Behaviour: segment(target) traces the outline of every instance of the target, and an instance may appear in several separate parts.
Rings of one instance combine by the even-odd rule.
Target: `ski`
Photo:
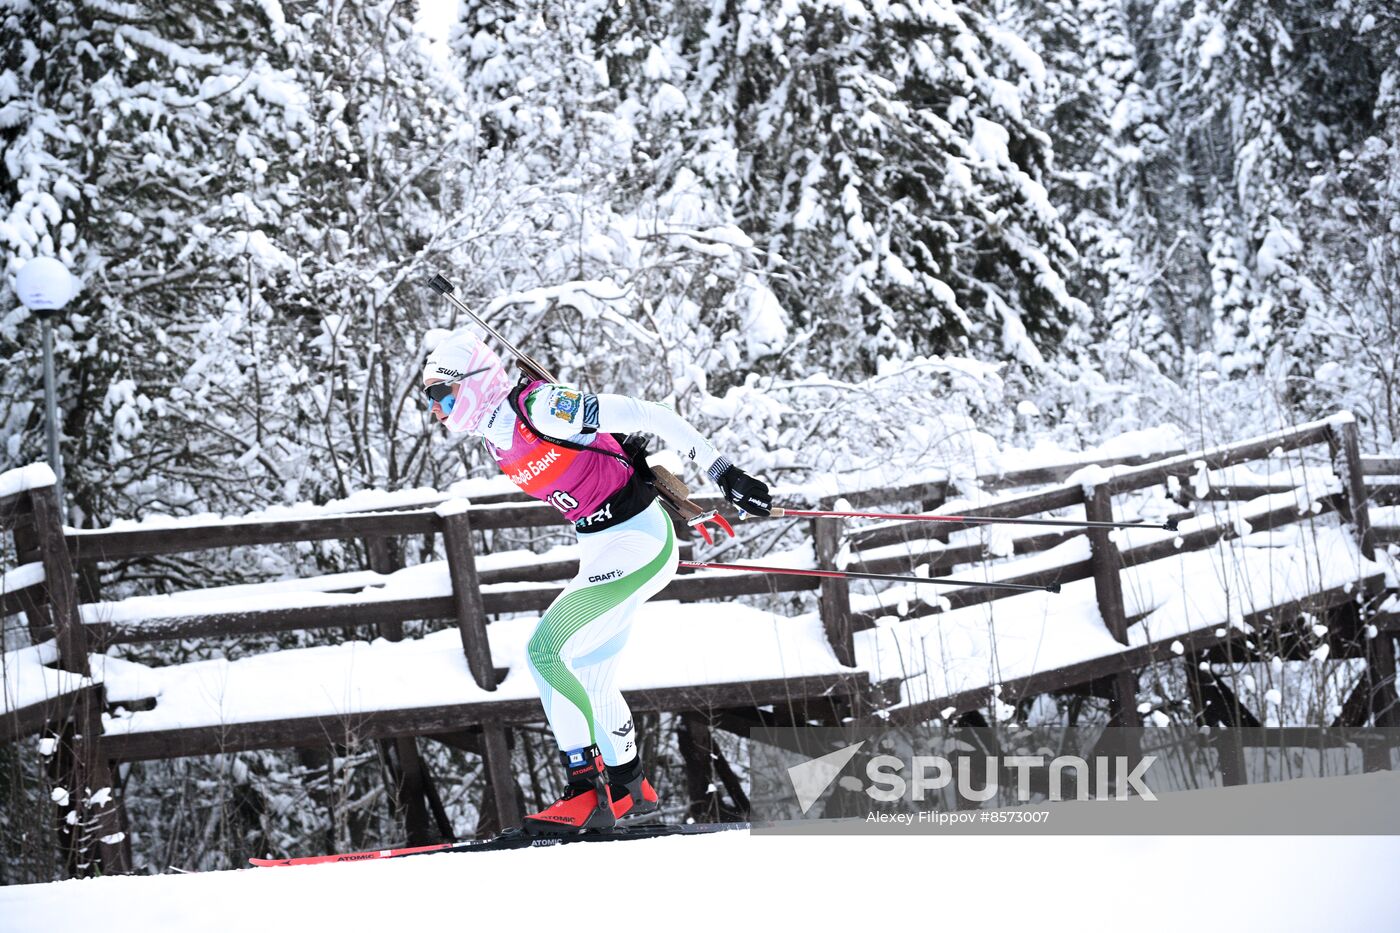
[[[277,859],[271,858],[249,858],[249,864],[258,867],[279,867],[364,861],[443,852],[485,852],[544,847],[587,842],[605,842],[666,837],[680,835],[697,835],[749,829],[751,824],[747,822],[726,823],[644,824],[617,827],[607,830],[565,835],[533,835],[520,829],[509,830],[490,839],[334,854]]]

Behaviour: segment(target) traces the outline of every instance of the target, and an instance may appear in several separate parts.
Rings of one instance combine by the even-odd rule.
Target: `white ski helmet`
[[[423,381],[426,388],[438,383],[453,386],[452,394],[440,399],[430,399],[430,403],[439,402],[446,416],[444,423],[451,432],[475,431],[487,415],[505,399],[511,389],[511,383],[499,357],[469,330],[460,330],[447,337],[430,354],[423,372]]]

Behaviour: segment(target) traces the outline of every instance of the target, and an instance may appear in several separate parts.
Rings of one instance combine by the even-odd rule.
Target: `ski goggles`
[[[450,415],[453,409],[455,401],[455,385],[446,383],[436,383],[425,388],[424,393],[427,398],[430,409],[435,402],[440,406],[444,416]]]

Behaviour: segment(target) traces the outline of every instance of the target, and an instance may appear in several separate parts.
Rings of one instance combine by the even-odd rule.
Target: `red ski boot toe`
[[[590,788],[569,788],[562,797],[549,807],[539,812],[525,817],[524,822],[526,830],[534,834],[566,834],[591,830],[611,828],[616,822],[611,805],[599,805],[597,790]]]
[[[597,746],[562,752],[568,783],[562,796],[549,807],[524,819],[524,829],[531,834],[567,834],[614,827],[616,819],[602,760]]]

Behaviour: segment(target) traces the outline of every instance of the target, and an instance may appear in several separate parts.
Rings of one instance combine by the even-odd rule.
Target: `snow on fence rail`
[[[1079,688],[1108,692],[1117,721],[1135,720],[1137,670],[1165,658],[1233,646],[1244,631],[1353,602],[1383,585],[1367,503],[1395,489],[1368,481],[1364,471],[1392,465],[1360,457],[1352,418],[1342,415],[1244,441],[1153,460],[1137,455],[982,476],[972,500],[947,502],[948,480],[922,477],[903,486],[845,493],[852,506],[911,501],[951,514],[1020,517],[1080,508],[1090,521],[1113,521],[1115,499],[1163,485],[1180,507],[1207,507],[1208,514],[1179,513],[1180,531],[1040,531],[1001,538],[891,521],[845,532],[836,520],[812,520],[812,552],[785,555],[792,562],[879,572],[915,568],[933,574],[1004,555],[980,569],[986,582],[1062,583],[1065,593],[1011,596],[992,587],[899,589],[853,596],[847,581],[718,573],[680,577],[643,612],[636,640],[682,637],[698,646],[717,623],[760,634],[746,668],[707,668],[702,651],[668,667],[663,641],[647,653],[660,673],[628,690],[638,709],[711,709],[722,725],[765,721],[764,707],[814,703],[828,715],[882,714],[911,719],[998,705],[1043,692]],[[40,484],[11,496],[0,520],[13,530],[20,559],[42,567],[43,580],[13,570],[28,597],[4,606],[24,608],[35,640],[51,637],[56,666],[77,676],[85,702],[76,719],[91,724],[102,712],[101,690],[135,709],[93,730],[82,759],[98,763],[335,740],[438,734],[483,754],[492,786],[509,786],[505,729],[540,716],[522,664],[497,667],[496,658],[519,658],[532,618],[486,621],[487,616],[545,609],[577,566],[573,553],[477,555],[472,531],[544,527],[561,521],[554,509],[492,493],[490,503],[429,502],[423,495],[371,512],[179,521],[169,526],[91,530],[59,529],[53,491]],[[72,565],[188,551],[334,538],[364,540],[374,570],[168,596],[78,605]],[[1341,514],[1352,533],[1326,530],[1327,574],[1304,573],[1237,606],[1229,588],[1182,599],[1159,594],[1166,573],[1196,573],[1218,558],[1250,567],[1282,558],[1218,550],[1331,511]],[[118,643],[377,624],[385,641],[361,648],[301,649],[234,662],[200,662],[162,673],[88,651]],[[1347,703],[1347,714],[1392,713],[1394,669],[1391,616],[1379,616],[1385,636],[1362,648],[1370,673]],[[323,709],[287,688],[250,704],[224,692],[237,682],[266,686],[293,661],[325,670],[326,683],[341,683],[341,699]],[[726,609],[723,619],[674,602],[818,588],[818,613],[784,621],[742,606]],[[385,563],[384,538],[441,534],[447,560],[392,571]],[[399,686],[363,697],[345,676],[347,651]],[[403,621],[446,618],[458,628],[401,643]],[[1285,453],[1327,444],[1333,466],[1278,465]],[[211,720],[195,708],[200,694],[230,697]],[[493,794],[498,822],[514,821],[514,794]],[[445,687],[430,692],[408,671],[437,670]],[[1323,546],[1316,536],[1283,556],[1300,562]],[[829,505],[838,489],[806,487],[805,494]],[[1054,483],[1029,493],[995,496],[996,491]],[[961,645],[965,656],[945,655],[945,641]],[[1268,466],[1257,473],[1242,466],[1262,459]],[[992,603],[1010,598],[995,618]]]
[[[1024,517],[1079,505],[1094,510],[1099,520],[1115,520],[1108,498],[1164,484],[1171,490],[1171,479],[1186,476],[1204,477],[1206,491],[1212,488],[1208,474],[1260,459],[1276,460],[1289,452],[1323,443],[1340,448],[1346,441],[1348,419],[1329,419],[1234,444],[1145,464],[1118,468],[1078,481],[966,508],[954,503],[938,511],[971,516]],[[1128,530],[1122,534],[1139,542],[1119,555],[1123,567],[1158,560],[1180,550],[1196,550],[1237,535],[1242,522],[1259,532],[1295,522],[1300,515],[1292,497],[1298,488],[1312,491],[1317,513],[1336,510],[1344,481],[1335,468],[1293,466],[1270,474],[1272,482],[1251,487],[1247,501],[1268,501],[1269,508],[1253,508],[1242,514],[1234,508],[1199,519],[1186,512],[1172,514],[1184,523],[1179,533]],[[932,571],[943,571],[986,555],[986,545],[980,542],[950,547],[935,539],[949,537],[946,527],[889,522],[850,535],[853,547],[874,549],[898,540],[931,542],[922,549],[899,555],[879,555],[852,563],[867,572],[888,572],[904,564],[925,565]],[[1071,582],[1093,576],[1093,559],[1082,531],[1031,534],[1017,542],[1021,553],[1052,548],[1060,559],[1040,566],[1020,561],[1018,573],[988,572],[987,581],[1038,585]],[[1014,597],[1016,592],[989,587],[959,589],[942,600],[946,610]],[[1357,488],[1364,488],[1363,503],[1391,500],[1397,491],[1390,486],[1369,486],[1362,477]],[[1202,493],[1193,502],[1232,502],[1244,498],[1237,494],[1215,497]],[[1361,533],[1373,549],[1374,537],[1363,507]],[[871,622],[870,612],[858,617],[858,628]],[[1060,547],[1075,540],[1080,544]]]

